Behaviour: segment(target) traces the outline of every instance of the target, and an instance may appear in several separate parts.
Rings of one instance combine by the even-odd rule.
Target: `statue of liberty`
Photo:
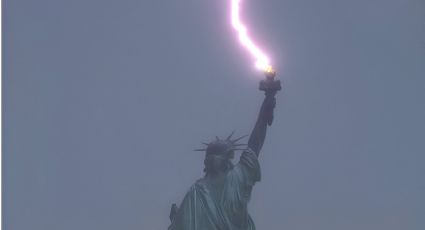
[[[172,205],[170,216],[171,224],[167,230],[255,230],[255,225],[248,212],[247,206],[250,199],[252,189],[256,182],[260,181],[261,177],[260,166],[258,158],[265,139],[267,127],[271,125],[273,120],[273,113],[276,101],[275,96],[277,92],[281,89],[280,81],[274,80],[275,72],[266,72],[266,80],[260,81],[260,90],[265,91],[265,98],[261,106],[257,120],[246,147],[242,148],[243,145],[238,143],[243,137],[232,139],[233,133],[224,139],[217,138],[209,143],[204,143],[207,147],[196,151],[205,151],[204,169],[205,175],[194,183],[190,188],[179,207],[175,204]],[[236,150],[243,150],[239,162],[233,166],[232,160]]]

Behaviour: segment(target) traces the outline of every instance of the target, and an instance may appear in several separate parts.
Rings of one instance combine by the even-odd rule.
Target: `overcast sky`
[[[235,128],[238,135],[248,134],[253,127],[263,95],[257,88],[262,75],[253,68],[253,61],[237,42],[229,21],[229,0],[200,1],[196,0],[163,1],[153,0],[3,0],[3,226],[5,230],[165,230],[169,224],[168,215],[172,202],[180,203],[189,186],[202,175],[204,153],[191,151],[218,135],[224,137]],[[243,0],[243,17],[249,26],[249,31],[270,56],[284,83],[283,91],[278,94],[274,121],[261,154],[262,180],[254,189],[249,209],[258,229],[286,230],[401,230],[425,230],[425,0]]]

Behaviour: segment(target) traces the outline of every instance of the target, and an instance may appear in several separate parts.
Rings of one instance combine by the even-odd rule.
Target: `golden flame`
[[[271,67],[273,66],[267,66],[264,71],[267,73],[271,73],[275,72],[273,68]]]

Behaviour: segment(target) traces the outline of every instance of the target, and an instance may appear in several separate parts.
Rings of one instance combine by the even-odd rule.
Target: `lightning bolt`
[[[240,18],[240,6],[241,0],[231,0],[231,22],[232,26],[238,34],[239,41],[241,42],[242,46],[246,48],[251,55],[255,60],[255,64],[256,68],[264,71],[269,72],[273,71],[272,67],[271,67],[269,58],[267,56],[253,41],[248,35],[246,26],[243,23]]]

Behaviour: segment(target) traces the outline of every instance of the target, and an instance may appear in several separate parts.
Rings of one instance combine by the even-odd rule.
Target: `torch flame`
[[[256,61],[255,65],[258,69],[262,70],[267,73],[268,72],[272,72],[274,71],[270,64],[269,58],[264,54],[262,50],[260,50],[248,35],[247,32],[246,26],[241,22],[240,17],[240,4],[241,0],[231,0],[231,20],[233,28],[237,31],[239,39],[242,44],[249,52],[253,56]]]

